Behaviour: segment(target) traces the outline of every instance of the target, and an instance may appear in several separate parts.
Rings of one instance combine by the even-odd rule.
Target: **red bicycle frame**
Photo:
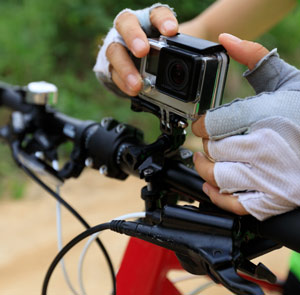
[[[121,266],[117,275],[117,294],[120,295],[164,295],[181,295],[181,294],[171,281],[167,277],[168,270],[177,269],[183,269],[174,253],[174,252],[141,240],[136,238],[130,238]]]

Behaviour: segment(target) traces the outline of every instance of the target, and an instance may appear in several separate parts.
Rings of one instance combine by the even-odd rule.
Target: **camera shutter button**
[[[154,86],[154,85],[150,79],[148,78],[144,78],[143,81],[143,91],[146,93],[152,92],[151,91]]]

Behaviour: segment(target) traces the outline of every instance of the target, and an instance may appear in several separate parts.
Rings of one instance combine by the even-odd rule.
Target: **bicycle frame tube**
[[[173,269],[183,269],[174,253],[174,252],[152,244],[136,238],[130,238],[126,251],[124,255],[120,269],[117,275],[117,295],[139,295],[143,294],[168,295],[182,295],[179,291],[167,277],[168,272]]]

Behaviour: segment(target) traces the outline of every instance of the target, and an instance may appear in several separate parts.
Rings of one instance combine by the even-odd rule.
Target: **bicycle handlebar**
[[[137,176],[137,169],[122,158],[122,151],[129,146],[142,147],[145,145],[141,131],[126,124],[120,124],[116,121],[111,119],[104,119],[101,124],[90,121],[85,121],[73,118],[46,107],[43,111],[46,118],[43,122],[44,126],[39,125],[38,128],[44,128],[50,135],[57,134],[60,139],[59,143],[63,141],[62,138],[76,142],[78,146],[84,146],[85,152],[81,158],[85,161],[87,157],[93,157],[93,163],[92,168],[97,169],[106,164],[107,166],[106,176],[124,179],[129,174]],[[300,238],[296,231],[292,233],[291,231],[297,223],[296,220],[300,220],[300,210],[297,209],[291,212],[271,218],[267,221],[261,222],[251,218],[247,218],[252,222],[247,222],[247,226],[260,236],[267,237],[279,241],[284,245],[300,252]],[[167,159],[166,166],[161,175],[165,185],[169,186],[173,190],[181,193],[196,201],[204,201],[209,202],[209,200],[202,190],[203,181],[199,176],[196,171],[188,167],[176,160]],[[24,102],[21,92],[7,88],[0,88],[0,104],[14,110],[24,113],[34,112],[35,106]],[[41,120],[35,123],[40,124]]]
[[[13,90],[8,88],[0,88],[0,104],[24,115],[23,124],[15,124],[13,115],[10,124],[0,130],[0,135],[13,147],[16,158],[21,157],[23,162],[34,162],[35,152],[42,151],[48,161],[55,159],[57,146],[66,141],[72,141],[74,146],[70,159],[60,171],[47,168],[47,160],[43,162],[46,172],[55,175],[59,181],[80,175],[85,166],[100,170],[106,176],[118,179],[124,179],[129,175],[139,176],[148,182],[148,186],[142,189],[142,196],[146,203],[146,212],[150,213],[147,218],[151,218],[151,222],[157,222],[160,234],[168,228],[172,231],[177,230],[189,231],[191,223],[197,223],[200,228],[207,232],[213,231],[222,237],[227,230],[217,225],[222,219],[227,225],[232,223],[229,231],[232,239],[237,236],[242,244],[246,257],[253,258],[283,245],[296,251],[300,252],[300,240],[297,223],[300,219],[300,209],[269,219],[261,223],[250,216],[244,217],[238,217],[215,207],[202,190],[203,181],[195,170],[187,167],[184,163],[191,159],[192,154],[185,150],[181,151],[177,149],[178,143],[182,141],[181,133],[175,140],[169,136],[164,134],[155,142],[149,145],[144,143],[142,132],[132,126],[120,123],[110,118],[105,118],[99,123],[79,120],[65,115],[47,106],[29,104],[24,101],[22,91]],[[162,208],[169,203],[169,194],[178,195],[183,199],[200,202],[200,210],[195,207],[191,210],[187,209],[171,209],[167,211],[160,210],[156,212],[158,196],[164,191],[164,197],[160,200]],[[254,242],[256,246],[254,250],[250,248],[251,243],[245,242],[243,237],[238,237],[242,233],[246,235],[249,230],[257,236]],[[179,255],[181,261],[188,269],[191,262],[196,265],[197,259],[186,261],[185,257]],[[196,209],[199,213],[205,212],[200,219],[199,214],[189,214]],[[176,218],[179,212],[183,212],[182,219]],[[172,230],[172,224],[176,224],[178,228]],[[27,133],[32,135],[30,139],[26,139]],[[195,236],[193,233],[185,236]],[[214,275],[219,276],[218,270]],[[197,265],[201,269],[205,266]],[[219,278],[223,282],[227,283],[223,279]],[[148,238],[153,242],[153,238]],[[232,247],[237,247],[233,243]],[[231,272],[227,275],[231,277]]]
[[[32,110],[32,106],[25,103],[24,102],[23,97],[21,91],[17,91],[10,88],[0,88],[0,105],[3,105],[13,110],[18,111],[25,113],[27,113],[31,111]]]

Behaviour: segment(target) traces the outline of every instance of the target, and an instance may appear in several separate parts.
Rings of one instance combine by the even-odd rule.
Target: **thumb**
[[[232,58],[238,62],[247,66],[251,71],[259,61],[259,60],[269,53],[269,51],[259,43],[239,39],[239,38],[230,34],[224,33],[219,35],[219,42],[224,46],[228,53]]]

